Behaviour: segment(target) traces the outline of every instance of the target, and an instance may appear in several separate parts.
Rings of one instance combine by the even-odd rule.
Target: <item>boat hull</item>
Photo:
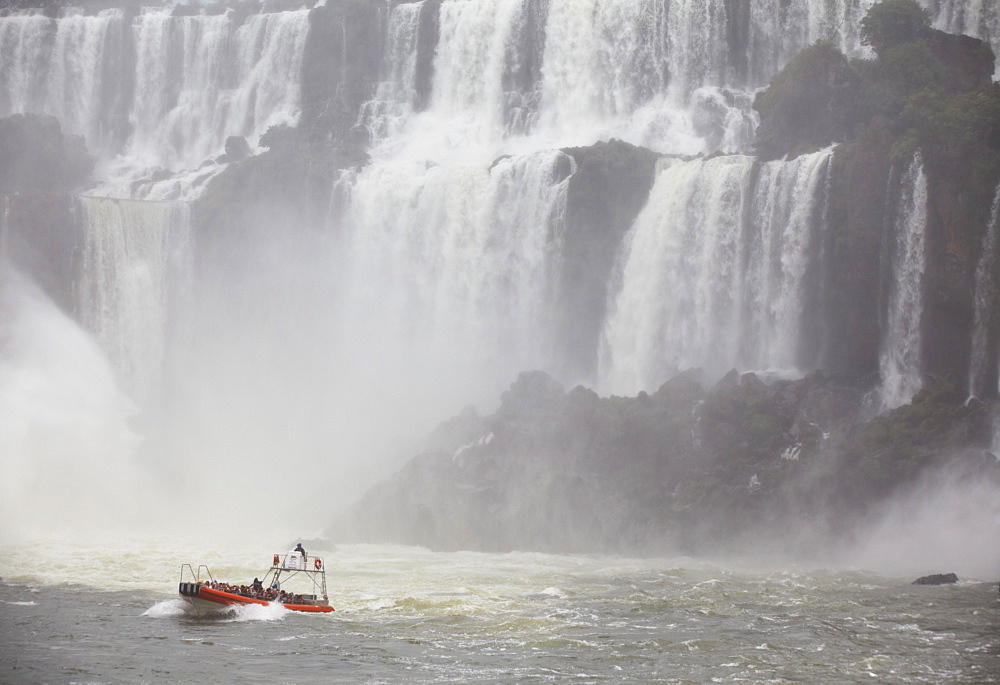
[[[189,586],[181,588],[180,597],[198,614],[212,613],[224,610],[228,607],[236,605],[269,605],[273,602],[248,597],[211,588],[203,585],[191,587],[192,584],[184,584]],[[326,605],[286,604],[280,604],[288,610],[307,613],[327,613],[335,611],[334,607]]]

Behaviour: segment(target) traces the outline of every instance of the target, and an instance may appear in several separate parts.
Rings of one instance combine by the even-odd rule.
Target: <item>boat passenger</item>
[[[303,547],[301,542],[299,542],[296,547],[294,551],[296,552],[300,552],[302,555],[304,561],[307,560],[307,556],[306,552]]]

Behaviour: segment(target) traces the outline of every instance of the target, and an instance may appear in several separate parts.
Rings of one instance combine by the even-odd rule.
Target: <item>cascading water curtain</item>
[[[601,372],[609,391],[626,393],[653,389],[680,370],[697,367],[717,375],[734,368],[792,372],[798,370],[805,280],[819,278],[821,269],[810,269],[818,231],[822,231],[823,205],[832,148],[790,161],[763,164],[753,181],[754,158],[742,156],[667,163],[658,175],[647,203],[626,240],[621,259],[621,282],[612,299],[601,345]]]
[[[990,330],[997,326],[997,310],[1000,305],[996,300],[994,293],[996,287],[995,274],[997,267],[997,246],[1000,229],[1000,187],[998,187],[994,198],[988,227],[983,239],[982,252],[975,274],[975,285],[973,309],[974,315],[970,359],[969,392],[970,396],[984,397],[988,392],[987,388],[990,356],[995,354],[1000,358],[1000,349],[990,350]],[[1000,348],[1000,339],[995,347]]]
[[[923,278],[926,264],[925,241],[927,222],[927,180],[922,163],[921,154],[917,152],[902,179],[893,228],[893,248],[891,252],[892,276],[886,322],[882,335],[880,358],[881,390],[881,410],[893,409],[909,402],[922,385],[921,373],[922,347],[921,321],[923,310]]]
[[[133,398],[141,402],[154,392],[158,384],[164,363],[171,290],[186,272],[190,251],[190,235],[188,207],[182,203],[141,202],[128,200],[82,197],[80,203],[85,235],[81,284],[79,301],[83,322],[95,335]]]
[[[63,9],[57,18],[50,18],[37,11],[29,10],[0,18],[0,51],[3,67],[0,71],[0,117],[18,113],[41,113],[56,116],[64,132],[85,136],[90,151],[103,154],[109,153],[114,142],[115,107],[121,92],[113,70],[122,68],[115,60],[123,52],[124,16],[121,9],[108,9],[88,17],[80,9]]]
[[[146,9],[132,24],[136,55],[135,80],[137,85],[130,116],[134,129],[125,153],[138,165],[190,168],[222,150],[227,136],[245,136],[253,146],[257,137],[274,124],[296,124],[299,112],[301,62],[309,24],[309,13],[305,10],[252,15],[237,27],[232,11],[221,15],[173,16],[169,9]]]

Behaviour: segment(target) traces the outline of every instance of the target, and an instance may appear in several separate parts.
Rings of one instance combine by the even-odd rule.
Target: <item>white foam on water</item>
[[[231,622],[272,621],[280,621],[293,612],[279,603],[271,603],[264,605],[253,604],[241,605],[231,605],[224,610],[224,614],[228,617],[226,621]]]
[[[145,611],[142,615],[154,618],[166,618],[189,614],[189,605],[181,599],[172,599],[168,600],[160,601]]]

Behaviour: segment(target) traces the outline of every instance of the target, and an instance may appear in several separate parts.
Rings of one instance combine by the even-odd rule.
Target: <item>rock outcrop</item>
[[[932,585],[953,584],[958,582],[958,578],[956,574],[952,573],[946,574],[933,574],[916,579],[912,584],[917,585]]]
[[[567,392],[554,380],[541,372],[523,373],[503,396],[496,414],[483,418],[470,409],[438,428],[425,449],[392,478],[377,486],[336,521],[327,534],[334,540],[406,543],[446,550],[455,549],[641,553],[751,548],[780,537],[783,545],[821,545],[820,540],[796,540],[796,531],[823,518],[835,522],[827,532],[834,535],[850,530],[870,508],[914,480],[926,468],[956,461],[982,469],[983,477],[998,477],[996,461],[984,458],[990,430],[986,407],[965,407],[948,385],[933,385],[909,405],[865,425],[856,419],[867,381],[814,374],[800,380],[765,382],[752,373],[726,380],[705,391],[700,372],[689,371],[671,380],[653,394],[603,398],[581,386]]]

